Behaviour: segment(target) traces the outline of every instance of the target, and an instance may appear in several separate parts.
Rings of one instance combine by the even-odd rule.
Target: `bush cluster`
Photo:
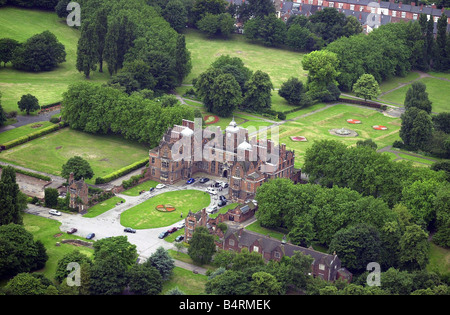
[[[96,185],[106,183],[118,178],[131,172],[141,167],[146,165],[148,161],[147,157],[146,159],[134,163],[118,170],[107,175],[103,177],[98,177],[94,180]]]
[[[63,125],[57,124],[41,129],[40,130],[29,134],[10,141],[3,144],[1,147],[2,150],[6,150],[16,146],[27,142],[60,129],[64,126]]]

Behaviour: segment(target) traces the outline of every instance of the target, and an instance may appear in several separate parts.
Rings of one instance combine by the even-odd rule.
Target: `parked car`
[[[227,200],[225,196],[224,195],[220,195],[219,198],[221,201],[225,201],[226,203]]]
[[[95,233],[89,233],[86,237],[86,239],[90,240],[94,238],[95,237]]]
[[[193,178],[189,178],[186,183],[189,184],[191,184],[195,182],[195,179]]]
[[[218,202],[218,206],[221,207],[225,206],[227,203],[227,201],[225,200],[221,200]]]
[[[151,192],[156,188],[152,187],[148,190]]]
[[[78,231],[77,230],[76,228],[70,228],[66,233],[68,234],[72,234]]]
[[[135,233],[136,233],[136,230],[129,227],[128,227],[124,229],[124,232]]]
[[[218,207],[216,206],[214,206],[210,208],[206,211],[209,213],[213,213],[217,211],[218,209]]]
[[[216,190],[210,187],[209,186],[206,190],[206,192],[211,193],[209,194],[217,195],[217,194]]]
[[[176,232],[178,229],[177,227],[173,227],[171,228],[167,231],[169,234]]]
[[[62,212],[60,212],[56,210],[53,210],[53,209],[49,211],[49,214],[59,216],[63,215],[60,213]]]
[[[182,222],[178,224],[177,227],[179,229],[181,229],[185,227],[185,222]]]
[[[215,187],[219,187],[226,188],[228,187],[228,183],[226,183],[222,181],[218,181],[215,183]]]
[[[164,188],[167,186],[164,184],[159,184],[155,186],[157,187],[155,188],[160,189]]]
[[[203,179],[202,177],[199,181],[201,182],[199,183],[205,183],[209,181],[210,179],[205,177]]]
[[[164,238],[169,234],[168,231],[164,231],[162,232],[161,232],[159,236],[158,237],[158,238],[163,239]]]
[[[184,235],[181,235],[177,236],[175,240],[176,242],[180,242],[180,241],[184,240]]]

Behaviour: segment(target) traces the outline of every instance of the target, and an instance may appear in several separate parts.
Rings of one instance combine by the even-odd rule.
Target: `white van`
[[[49,214],[54,215],[61,216],[61,212],[60,212],[56,210],[53,210],[53,209],[49,211]]]
[[[206,193],[207,192],[213,195],[217,195],[217,194],[216,190],[211,187],[209,187],[206,189]]]

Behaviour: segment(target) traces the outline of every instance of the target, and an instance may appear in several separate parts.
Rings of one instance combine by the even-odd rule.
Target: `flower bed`
[[[347,122],[353,124],[359,124],[362,122],[360,120],[352,119],[347,119]]]
[[[171,212],[176,210],[177,209],[173,206],[168,204],[164,205],[158,205],[154,208],[157,210],[161,212]]]
[[[302,142],[306,142],[307,141],[306,137],[300,136],[292,136],[290,137],[292,141]]]
[[[385,126],[376,125],[372,127],[374,128],[372,129],[379,130],[385,130],[389,129]]]
[[[217,123],[219,121],[219,117],[215,115],[206,115],[205,117],[204,115],[204,120],[206,125]]]

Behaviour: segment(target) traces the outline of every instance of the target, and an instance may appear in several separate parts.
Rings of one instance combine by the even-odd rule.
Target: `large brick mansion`
[[[183,120],[181,125],[176,125],[164,134],[159,146],[149,151],[149,165],[146,176],[161,183],[172,184],[181,180],[186,180],[201,172],[217,177],[222,177],[229,185],[229,198],[241,202],[254,198],[257,188],[269,179],[283,177],[298,181],[300,174],[300,170],[294,170],[295,153],[287,149],[285,144],[276,145],[272,140],[259,141],[254,137],[250,139],[248,130],[238,126],[233,119],[224,132],[218,127],[212,131],[196,127],[193,121]]]

